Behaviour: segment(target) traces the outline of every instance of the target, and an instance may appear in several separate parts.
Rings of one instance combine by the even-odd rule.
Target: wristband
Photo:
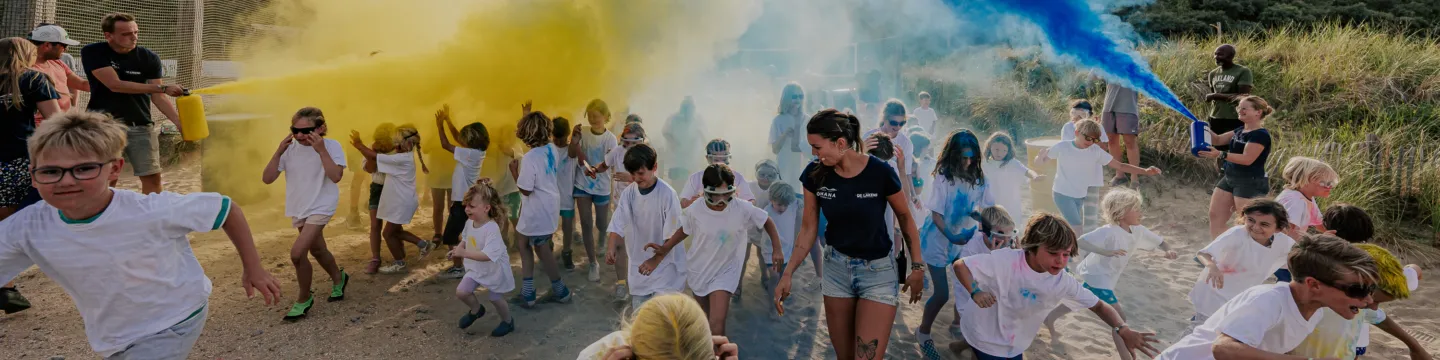
[[[977,287],[975,287],[971,290],[970,295],[973,298],[977,293],[981,292],[981,289]]]
[[[909,267],[911,271],[922,271],[924,270],[926,265],[921,263],[911,263]]]

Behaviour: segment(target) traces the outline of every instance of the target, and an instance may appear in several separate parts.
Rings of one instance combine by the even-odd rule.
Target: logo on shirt
[[[825,187],[821,186],[816,192],[816,197],[823,199],[832,200],[836,198],[837,190],[832,188]]]
[[[878,197],[878,193],[860,193],[856,194],[856,199],[869,199],[876,198]]]

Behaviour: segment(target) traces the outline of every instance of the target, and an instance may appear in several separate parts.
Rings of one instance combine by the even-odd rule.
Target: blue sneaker
[[[460,318],[459,323],[459,328],[464,329],[470,327],[473,323],[486,314],[486,309],[482,304],[478,312],[479,313],[472,313],[468,311]]]
[[[491,336],[494,337],[502,337],[514,331],[515,328],[513,319],[510,321],[501,323],[492,331]]]

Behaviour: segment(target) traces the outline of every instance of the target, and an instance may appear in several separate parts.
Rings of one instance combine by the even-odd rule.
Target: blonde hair
[[[508,221],[508,217],[505,216],[508,212],[498,192],[489,178],[481,178],[465,192],[462,199],[462,205],[467,207],[477,201],[487,203],[491,207],[486,215],[492,220],[502,224]]]
[[[1099,139],[1102,137],[1102,129],[1099,123],[1092,119],[1085,119],[1079,121],[1076,126],[1076,129],[1079,134],[1088,138]]]
[[[605,122],[608,126],[611,113],[607,103],[602,100],[597,98],[588,103],[585,109],[587,120],[590,112],[598,112],[607,118]]]
[[[1032,216],[1027,225],[1025,234],[1021,241],[1023,249],[1029,253],[1036,253],[1041,249],[1064,249],[1070,251],[1071,256],[1075,254],[1078,249],[1078,244],[1076,236],[1069,224],[1057,216],[1043,212]]]
[[[1338,179],[1338,173],[1330,166],[1322,161],[1312,158],[1300,156],[1295,156],[1288,160],[1282,171],[1282,176],[1286,183],[1286,188],[1296,190],[1312,181],[1321,179],[1328,177]]]
[[[7,106],[19,110],[23,109],[25,105],[20,85],[23,75],[34,63],[37,51],[35,45],[28,40],[18,37],[0,38],[0,76],[4,77],[3,89],[0,93],[12,96]]]
[[[43,122],[28,140],[28,150],[32,159],[41,159],[48,150],[57,149],[69,150],[81,156],[93,157],[102,160],[110,160],[120,157],[127,143],[126,128],[107,114],[98,112],[72,111],[58,114]]]
[[[393,140],[397,151],[402,147],[408,146],[411,151],[418,151],[421,143],[421,138],[418,130],[413,124],[403,124],[396,127],[394,131]]]
[[[1259,96],[1249,95],[1240,98],[1237,103],[1242,103],[1249,102],[1256,110],[1261,112],[1261,119],[1264,119],[1274,112],[1274,110],[1268,103],[1268,102]]]
[[[1143,203],[1143,199],[1140,193],[1134,190],[1117,187],[1105,195],[1100,204],[1101,212],[1102,216],[1107,223],[1118,225],[1118,222],[1124,217],[1127,212],[1133,210],[1138,212],[1141,208]]]
[[[788,206],[794,203],[796,199],[795,193],[791,185],[782,180],[777,180],[771,184],[768,193],[768,198],[773,203]]]
[[[549,144],[552,140],[554,122],[542,112],[534,111],[524,116],[517,125],[516,136],[528,147],[535,148]]]
[[[396,150],[396,126],[392,123],[387,122],[377,125],[372,135],[373,150],[379,153],[390,153]]]
[[[987,234],[997,228],[1004,227],[1009,227],[1013,228],[1015,225],[1007,210],[1002,206],[997,205],[984,208],[980,211],[981,220],[983,229]]]
[[[690,296],[672,293],[658,296],[647,301],[637,309],[625,325],[628,342],[636,359],[710,360],[715,358],[713,341],[708,319],[698,303]]]

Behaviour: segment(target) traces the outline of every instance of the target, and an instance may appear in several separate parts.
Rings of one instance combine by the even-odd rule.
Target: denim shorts
[[[588,193],[583,190],[575,188],[572,193],[574,198],[589,198],[594,205],[603,206],[609,204],[611,196],[609,195],[593,195]]]
[[[1268,178],[1264,177],[1239,178],[1226,175],[1217,183],[1216,188],[1230,193],[1234,196],[1239,198],[1250,199],[1262,198],[1267,196],[1269,192],[1269,185]]]
[[[526,239],[532,247],[538,247],[547,245],[551,243],[553,236],[553,234],[549,235],[537,236],[525,236]]]
[[[156,333],[141,338],[133,342],[120,352],[109,356],[107,360],[148,359],[183,359],[188,357],[196,341],[200,337],[208,317],[208,304],[195,312],[190,317],[171,327]]]
[[[1085,198],[1075,198],[1064,195],[1054,191],[1052,194],[1056,206],[1064,220],[1072,226],[1078,228],[1082,226],[1084,219],[1083,217]]]
[[[855,298],[869,300],[888,305],[895,306],[898,302],[899,283],[897,278],[894,259],[887,257],[871,260],[854,258],[841,253],[833,247],[826,246],[824,250],[824,279],[822,289],[823,296],[838,298]]]

